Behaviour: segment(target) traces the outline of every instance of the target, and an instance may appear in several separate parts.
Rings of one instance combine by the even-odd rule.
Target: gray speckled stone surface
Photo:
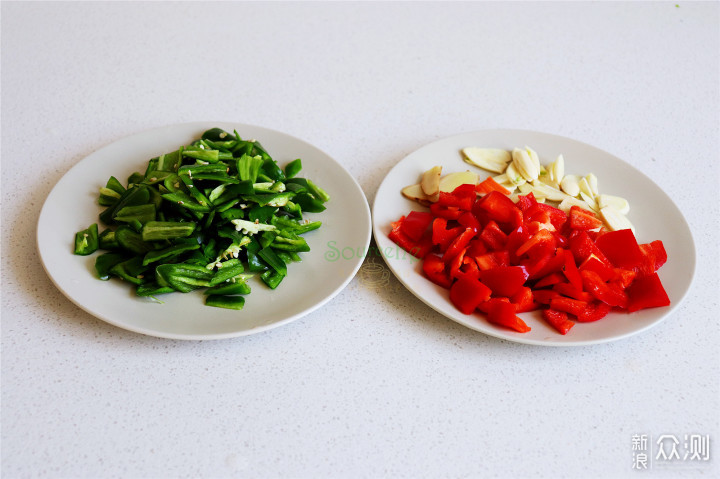
[[[719,12],[717,3],[318,3],[2,3],[2,477],[609,477],[718,475],[719,429],[718,222]],[[305,139],[332,155],[359,181],[371,203],[383,176],[404,156],[430,141],[463,131],[499,127],[534,129],[575,138],[613,153],[646,173],[674,199],[692,228],[700,261],[695,281],[685,303],[667,320],[641,335],[610,344],[572,349],[531,347],[498,340],[466,329],[428,308],[402,287],[375,256],[340,295],[317,311],[289,325],[256,336],[212,342],[182,342],[145,337],[118,329],[84,313],[55,289],[38,262],[35,247],[36,220],[45,197],[62,175],[87,154],[124,136],[157,126],[199,120],[224,120],[263,125]],[[710,434],[712,461],[666,465],[641,474],[632,470],[631,435],[694,434]]]

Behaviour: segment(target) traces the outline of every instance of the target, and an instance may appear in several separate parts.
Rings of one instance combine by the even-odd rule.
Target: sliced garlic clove
[[[539,172],[541,168],[541,165],[539,157],[537,153],[532,149],[526,145],[525,149],[529,156],[534,166],[534,170]]]
[[[596,196],[592,193],[592,189],[589,184],[586,178],[584,177],[579,179],[578,184],[580,191],[580,193],[581,197],[583,193],[594,200],[594,196]]]
[[[468,163],[486,170],[498,173],[504,173],[508,163],[512,160],[512,156],[509,151],[500,149],[472,147],[467,147],[462,150],[464,160]]]
[[[506,173],[499,175],[498,175],[492,178],[496,181],[496,182],[505,188],[512,193],[516,190],[516,185],[510,182],[508,177]]]
[[[572,197],[577,197],[580,192],[579,181],[579,177],[575,175],[565,175],[560,183],[561,189],[567,194]]]
[[[592,191],[592,196],[594,197],[598,195],[598,181],[596,176],[592,173],[589,173],[585,178],[590,188],[591,193]]]
[[[614,208],[621,214],[625,215],[629,213],[630,208],[629,206],[629,202],[624,198],[616,196],[604,194],[599,194],[596,198],[598,206],[601,209],[609,206]]]
[[[513,152],[513,161],[510,165],[514,166],[515,170],[527,181],[531,181],[535,179],[539,176],[539,169],[535,165],[527,151],[516,149]]]
[[[542,196],[546,198],[551,201],[561,201],[567,197],[567,195],[561,191],[538,180],[534,180],[532,183],[533,191],[536,196]]]
[[[588,211],[588,206],[586,202],[577,198],[568,196],[562,200],[558,206],[558,208],[567,213],[569,213],[573,205],[581,208]]]
[[[505,173],[509,182],[516,186],[518,186],[526,182],[526,180],[520,172],[516,168],[514,160],[512,163],[508,164]]]
[[[634,228],[632,224],[625,215],[622,214],[612,206],[606,206],[600,210],[600,214],[606,225],[611,231],[616,231],[624,229],[631,229],[634,233]]]
[[[454,172],[444,176],[440,180],[439,187],[439,191],[449,193],[455,190],[459,185],[468,184],[477,185],[479,178],[476,173],[469,171],[463,172]]]
[[[597,212],[599,211],[596,200],[585,193],[585,192],[581,191],[580,194],[580,198],[587,204],[587,208],[591,209],[592,211]]]
[[[562,180],[564,176],[564,172],[565,168],[563,155],[561,153],[557,158],[552,164],[552,176],[555,182],[559,184]]]

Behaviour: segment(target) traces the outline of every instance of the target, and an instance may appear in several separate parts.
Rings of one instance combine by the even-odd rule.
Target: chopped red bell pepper
[[[588,258],[584,260],[578,269],[581,271],[588,269],[593,271],[597,273],[603,281],[608,281],[614,278],[616,275],[614,268],[608,263],[604,262],[592,253]]]
[[[491,297],[490,299],[478,305],[477,310],[482,312],[488,314],[491,306],[496,302],[501,301],[499,302],[504,302],[510,304],[509,298],[505,297]]]
[[[566,312],[549,309],[544,309],[542,313],[543,319],[554,328],[561,334],[565,335],[575,324],[574,322],[569,319]]]
[[[557,273],[552,273],[545,276],[539,280],[535,283],[534,288],[542,288],[566,281],[565,275],[555,272]]]
[[[550,308],[555,310],[562,311],[572,314],[577,317],[584,311],[588,304],[587,302],[579,300],[559,296],[559,297],[552,299],[550,303]]]
[[[491,220],[485,226],[480,234],[480,238],[485,242],[489,249],[494,250],[499,250],[504,249],[507,239],[507,235],[503,232],[495,221]]]
[[[490,288],[495,296],[499,296],[512,297],[523,285],[528,277],[528,273],[524,267],[516,266],[511,266],[507,267],[499,267],[487,270],[480,270],[480,280]]]
[[[639,270],[639,273],[645,275],[649,275],[657,271],[667,260],[667,255],[662,241],[656,240],[651,243],[645,244],[640,244],[639,247],[642,253],[644,261]]]
[[[466,248],[475,235],[475,231],[471,228],[466,228],[448,247],[443,257],[446,261],[451,260],[462,250]]]
[[[638,271],[643,263],[643,256],[632,230],[628,229],[624,229],[605,233],[597,238],[595,244],[615,267]]]
[[[573,284],[569,283],[558,283],[553,286],[553,290],[561,294],[570,298],[588,302],[593,300],[594,298],[591,294],[576,288]]]
[[[442,258],[434,254],[427,254],[423,260],[422,268],[427,278],[436,284],[445,288],[449,288],[452,283],[452,279],[446,271],[446,265]]]
[[[614,285],[604,282],[596,272],[589,270],[585,270],[580,273],[583,281],[583,289],[588,292],[597,299],[611,306],[617,306],[623,308],[627,306],[628,302],[628,298],[624,291]]]
[[[522,223],[522,212],[509,197],[494,190],[482,198],[479,203],[479,208],[483,210],[488,214],[489,218],[500,224],[508,225],[508,231],[512,231]]]
[[[570,222],[570,228],[576,230],[588,230],[598,228],[603,226],[602,221],[596,217],[594,213],[583,209],[577,206],[572,206],[569,214]]]
[[[589,303],[585,310],[580,313],[577,317],[577,322],[593,322],[601,319],[605,317],[611,310],[611,306],[601,301],[594,301]]]
[[[556,272],[562,272],[565,262],[565,250],[559,247],[550,257],[547,262],[542,265],[539,269],[530,271],[530,279],[535,279],[543,277]]]
[[[462,226],[466,228],[472,228],[476,233],[483,229],[476,217],[469,211],[464,211],[459,217],[457,221]]]
[[[452,303],[463,313],[469,315],[482,303],[490,299],[491,291],[488,287],[478,280],[470,277],[461,277],[454,282],[450,288],[449,296]]]
[[[516,313],[529,312],[538,309],[538,304],[534,300],[532,289],[528,287],[523,286],[510,298],[510,302],[516,306]]]
[[[429,226],[433,222],[433,217],[431,213],[427,212],[412,211],[406,216],[404,221],[401,224],[401,231],[414,241],[419,241],[426,232]]]
[[[435,202],[430,205],[430,211],[433,216],[437,218],[444,218],[448,220],[454,220],[458,219],[463,212],[459,207],[455,206],[448,206]]]
[[[542,203],[537,203],[524,212],[525,222],[538,221],[545,224],[548,221],[553,224],[556,230],[560,231],[567,220],[567,215],[564,211],[549,205]]]
[[[637,272],[631,270],[627,270],[619,268],[614,268],[614,276],[611,282],[618,284],[619,287],[624,290],[632,283],[637,275]]]
[[[530,331],[531,329],[523,320],[516,315],[515,310],[515,306],[511,303],[499,300],[490,300],[490,303],[488,313],[488,320],[493,323],[522,333]]]
[[[452,193],[440,192],[437,204],[448,207],[456,207],[464,211],[470,211],[476,198],[475,189],[474,185],[469,184],[465,184],[457,187]]]
[[[399,220],[391,224],[391,231],[388,235],[389,239],[390,239],[403,249],[414,256],[421,259],[425,257],[429,253],[433,246],[430,236],[422,238],[420,241],[415,241],[402,232],[402,224],[405,219],[405,215]]]
[[[575,262],[573,253],[569,250],[565,250],[565,261],[563,267],[563,273],[571,284],[578,290],[583,290],[583,281],[581,277],[580,273]]]
[[[524,255],[537,247],[547,248],[552,251],[555,251],[556,240],[554,235],[547,230],[543,229],[538,231],[535,235],[530,238],[518,248],[515,254],[519,257]]]
[[[600,259],[603,263],[611,263],[608,259],[593,241],[590,237],[589,233],[585,231],[575,231],[569,238],[570,249],[573,253],[577,264],[582,264],[586,259],[592,255],[594,255]]]
[[[542,304],[549,305],[553,299],[561,297],[561,296],[558,292],[551,290],[546,290],[540,289],[533,291],[533,296],[536,303]]]
[[[469,256],[476,257],[484,254],[488,252],[487,248],[484,242],[479,238],[477,237],[472,239],[468,245],[467,253]]]
[[[499,267],[505,267],[510,265],[509,259],[509,255],[507,251],[495,251],[474,257],[478,265],[479,269],[484,270],[488,270]]]
[[[651,275],[636,278],[626,291],[629,299],[627,307],[628,311],[632,312],[647,308],[667,306],[670,304],[670,300],[656,272]]]
[[[463,228],[459,226],[448,229],[447,227],[448,223],[447,219],[443,218],[434,218],[432,226],[432,240],[433,244],[438,245],[441,252],[444,252],[453,241],[456,238],[463,232]]]
[[[538,203],[532,191],[526,195],[518,195],[518,199],[516,204],[521,211],[525,212],[531,207]]]

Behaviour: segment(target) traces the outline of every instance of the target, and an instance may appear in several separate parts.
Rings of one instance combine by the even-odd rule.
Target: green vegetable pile
[[[301,261],[299,253],[311,250],[302,235],[320,227],[322,222],[303,219],[303,213],[320,213],[329,199],[327,193],[308,179],[297,176],[302,168],[301,159],[296,159],[281,169],[258,141],[242,140],[236,131],[232,134],[216,127],[203,133],[201,139],[170,153],[151,159],[144,174],[134,172],[128,179],[126,188],[113,176],[100,190],[99,203],[107,208],[99,214],[99,221],[108,227],[99,234],[97,222],[75,235],[75,254],[88,255],[100,250],[107,251],[97,256],[95,266],[99,279],[106,280],[115,277],[133,284],[139,297],[175,292],[185,293],[205,287],[205,305],[241,310],[251,286],[246,281],[256,273],[269,288],[276,289],[288,273],[288,264]]]

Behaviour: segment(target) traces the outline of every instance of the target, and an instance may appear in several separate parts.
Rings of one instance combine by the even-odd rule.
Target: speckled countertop
[[[718,324],[718,222],[719,10],[717,2],[591,3],[66,3],[2,2],[2,477],[671,477],[719,474],[720,340]],[[292,324],[255,336],[210,342],[183,342],[143,336],[115,328],[83,312],[56,290],[37,261],[35,238],[37,215],[50,189],[79,159],[119,138],[157,126],[200,120],[221,120],[262,125],[300,137],[332,155],[358,180],[371,203],[383,176],[405,155],[433,140],[464,131],[499,127],[538,130],[575,138],[613,153],[646,173],[673,198],[691,226],[700,260],[694,284],[682,306],[660,325],[640,335],[610,344],[567,349],[525,346],[491,338],[458,325],[425,306],[392,278],[382,288],[358,275],[332,302]],[[651,457],[658,437],[710,436],[710,461],[655,461],[651,470],[634,471],[633,435],[646,435]]]

